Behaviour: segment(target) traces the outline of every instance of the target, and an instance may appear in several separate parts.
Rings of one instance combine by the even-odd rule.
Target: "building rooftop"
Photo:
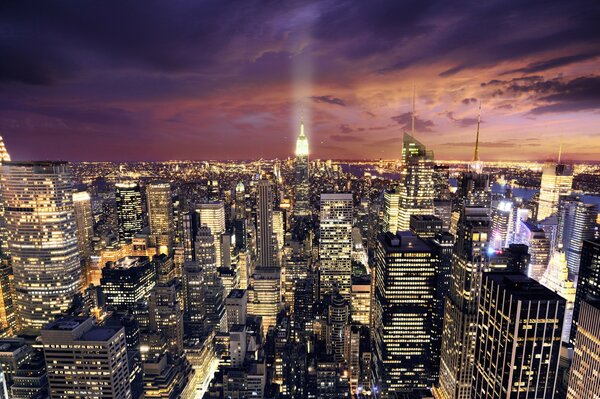
[[[240,289],[232,289],[229,293],[228,298],[242,299],[245,294],[246,294],[246,290]]]
[[[389,232],[380,235],[379,240],[384,246],[387,252],[427,252],[431,251],[430,246],[421,238],[408,231],[400,231],[395,234]]]
[[[561,296],[542,285],[536,281],[520,273],[492,272],[484,274],[484,280],[491,280],[496,284],[506,290],[513,297],[519,300],[547,300],[566,301]]]

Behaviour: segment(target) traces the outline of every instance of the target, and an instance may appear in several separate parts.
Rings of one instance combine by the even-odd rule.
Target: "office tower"
[[[597,299],[589,302],[585,301],[581,302],[579,317],[579,322],[577,334],[575,339],[576,343],[570,370],[567,394],[567,399],[594,399],[600,397],[600,379],[598,376],[598,370],[600,370],[600,303]]]
[[[277,239],[275,235],[273,223],[273,195],[270,181],[266,179],[261,179],[258,184],[257,209],[257,268],[264,267],[273,267],[278,265],[277,260]]]
[[[27,363],[22,365],[17,369],[13,378],[13,383],[10,387],[10,398],[15,399],[48,398],[48,380],[44,358],[40,352]]]
[[[540,279],[547,267],[550,257],[550,241],[546,237],[545,232],[534,224],[528,221],[526,222],[521,222],[521,228],[519,232],[519,243],[529,246],[530,262],[527,272],[527,276],[537,281]]]
[[[489,175],[474,171],[475,170],[470,170],[470,171],[462,173],[459,179],[457,193],[460,204],[467,206],[471,206],[490,207],[491,201],[491,189],[489,179]]]
[[[209,227],[203,225],[198,230],[196,238],[196,260],[204,275],[205,293],[204,305],[206,314],[205,329],[204,333],[208,335],[212,331],[218,331],[226,327],[225,320],[224,295],[224,290],[222,282],[218,275],[216,259],[216,248],[214,244],[214,237]]]
[[[232,289],[226,299],[225,304],[227,316],[228,330],[231,331],[232,325],[239,324],[245,325],[248,311],[248,292],[244,289]]]
[[[188,261],[184,263],[182,280],[184,293],[184,324],[189,335],[197,337],[201,336],[202,327],[205,319],[205,307],[206,285],[204,280],[205,274],[202,268],[197,261]]]
[[[106,306],[109,308],[123,310],[132,309],[139,301],[147,301],[150,292],[154,287],[156,279],[156,272],[153,263],[151,263],[148,257],[126,257],[114,262],[108,262],[102,270],[101,286],[105,299]]]
[[[152,243],[157,247],[159,253],[168,254],[173,243],[174,228],[172,191],[169,183],[151,183],[146,186],[146,191],[148,218]]]
[[[433,214],[434,210],[433,204],[434,194],[433,171],[433,152],[429,150],[421,143],[412,136],[405,132],[403,138],[402,158],[403,170],[400,182],[400,192],[398,218],[398,230],[403,231],[409,230],[410,216],[420,214]]]
[[[86,266],[83,273],[84,286],[87,286],[87,281],[89,281],[86,274],[89,265],[92,247],[92,241],[94,234],[94,220],[92,211],[91,198],[88,192],[84,191],[73,193],[74,212],[77,231],[78,249],[79,249],[80,257]]]
[[[294,327],[297,340],[301,337],[309,334],[312,329],[313,323],[313,307],[315,300],[315,286],[313,278],[307,278],[305,279],[297,280],[295,284],[294,294],[293,317]]]
[[[298,217],[306,217],[311,215],[310,202],[310,183],[309,178],[310,174],[309,167],[309,147],[307,138],[304,132],[304,124],[301,122],[300,133],[296,142],[295,161],[295,194],[294,215]]]
[[[449,200],[451,197],[450,187],[449,180],[450,176],[449,165],[435,165],[434,168],[433,181],[434,179],[434,194],[436,199],[445,200]]]
[[[496,206],[491,209],[492,228],[490,245],[495,249],[501,249],[506,247],[512,242],[514,229],[513,224],[514,219],[513,216],[513,205],[512,201],[502,200]]]
[[[275,327],[280,305],[280,276],[281,270],[277,267],[261,267],[257,268],[251,279],[251,294],[249,307],[253,315],[262,317],[262,323],[265,335],[271,327]]]
[[[327,315],[327,342],[328,352],[333,354],[335,361],[340,365],[344,360],[344,331],[349,322],[350,312],[350,306],[348,300],[341,296],[337,290],[330,295],[330,297]]]
[[[434,215],[442,220],[442,226],[445,231],[449,231],[450,229],[452,217],[452,200],[446,200],[434,199]]]
[[[248,223],[247,219],[236,219],[234,222],[235,246],[236,250],[240,252],[246,251],[248,248]]]
[[[410,230],[413,234],[418,236],[423,239],[432,238],[437,234],[442,232],[443,228],[443,223],[441,219],[433,215],[411,215],[409,224]]]
[[[280,253],[283,248],[284,244],[285,228],[285,224],[283,211],[279,210],[275,210],[273,213],[273,229],[276,239],[278,253]]]
[[[559,221],[559,243],[562,244],[565,251],[570,273],[572,277],[576,279],[580,263],[582,245],[584,240],[589,240],[594,238],[596,227],[596,220],[598,216],[598,207],[593,204],[586,204],[576,197],[562,197],[559,202],[559,213],[558,217]]]
[[[5,255],[9,255],[8,245],[6,241],[6,228],[4,220],[4,207],[2,197],[2,191],[0,188],[0,252]],[[0,163],[12,161],[11,160],[10,156],[5,146],[2,136],[0,136]]]
[[[390,190],[385,190],[384,193],[383,225],[383,232],[390,232],[394,233],[398,231],[399,204],[400,198],[400,192],[395,189]]]
[[[93,318],[77,317],[69,317],[60,319],[45,326],[42,330],[42,339],[50,389],[51,398],[97,398],[102,397],[120,399],[131,399],[131,391],[129,377],[125,329],[108,328],[95,326]]]
[[[448,399],[470,398],[474,361],[474,356],[476,337],[477,306],[482,272],[485,265],[491,224],[488,207],[462,207],[460,214],[452,261],[452,277],[449,293],[445,301],[444,312],[444,325],[441,346],[439,387],[434,388],[435,398]]]
[[[15,308],[13,300],[13,274],[9,259],[4,257],[0,257],[0,333],[3,335],[7,333],[11,334],[15,333],[16,325],[16,321]]]
[[[81,290],[81,270],[77,239],[73,200],[73,188],[70,168],[65,162],[8,162],[2,164],[1,182],[8,247],[12,258],[15,292],[13,299],[18,314],[17,324],[19,328],[32,328],[37,330],[70,307],[73,296]]]
[[[540,190],[537,220],[543,220],[550,216],[558,211],[558,205],[560,197],[570,195],[573,181],[573,165],[560,164],[560,159],[557,164],[553,163],[547,163],[543,166]]]
[[[222,259],[221,236],[225,231],[225,214],[223,202],[211,202],[209,203],[202,203],[197,205],[197,212],[199,216],[199,221],[201,226],[205,226],[209,228],[214,238],[214,242],[216,257],[216,267],[222,266]]]
[[[576,289],[573,281],[569,279],[568,272],[568,268],[566,258],[564,251],[560,250],[555,252],[552,256],[546,270],[539,281],[544,286],[560,295],[566,301],[565,314],[563,325],[562,340],[568,343],[569,341],[572,324],[573,309],[576,295]]]
[[[167,283],[157,283],[150,293],[149,298],[149,326],[151,331],[159,333],[161,337],[165,340],[170,355],[176,358],[180,356],[183,352],[183,307],[178,297],[180,288],[178,280],[172,280]]]
[[[578,318],[582,302],[587,301],[600,299],[600,240],[585,240],[582,247],[580,268],[576,288],[576,296],[573,311],[573,326],[571,332],[571,343],[574,339],[577,331]]]
[[[246,215],[245,192],[245,187],[242,181],[239,181],[235,188],[235,220],[241,220],[246,219]]]
[[[232,252],[234,239],[232,233],[228,232],[222,234],[220,238],[221,254],[221,259],[222,259],[221,263],[222,267],[227,268],[232,268]]]
[[[282,280],[283,278],[282,287],[283,291],[282,294],[285,303],[289,305],[292,313],[293,313],[293,309],[295,289],[297,281],[307,278],[310,265],[311,258],[305,255],[298,249],[297,249],[286,255],[284,259],[282,271]]]
[[[344,350],[345,368],[350,386],[350,392],[357,392],[361,378],[361,357],[360,359],[361,351],[361,326],[357,324],[350,324],[352,325],[347,325],[344,331]]]
[[[478,336],[475,354],[475,365],[472,394],[472,399],[498,399],[515,398],[550,399],[554,397],[557,379],[561,344],[561,333],[566,300],[533,280],[519,273],[486,273],[483,277],[481,297],[477,324]]]
[[[370,326],[371,322],[371,276],[367,275],[367,276],[352,276],[351,297],[350,303],[351,307],[351,318],[353,323],[355,323],[366,326]]]
[[[143,227],[143,218],[141,194],[139,185],[134,182],[122,182],[115,185],[116,195],[116,203],[119,241],[121,242],[132,239],[136,233],[140,231]]]
[[[337,194],[321,194],[320,201],[320,238],[319,243],[320,273],[320,293],[321,297],[328,293],[332,293],[336,284],[341,295],[349,300],[351,281],[352,267],[351,262],[352,242],[353,202],[352,193],[339,193]]]
[[[373,337],[375,348],[375,380],[379,382],[382,397],[394,397],[394,392],[406,392],[431,386],[433,362],[432,355],[432,334],[435,314],[435,305],[437,282],[437,258],[431,246],[425,241],[409,232],[400,232],[393,234],[388,232],[378,236],[375,271],[373,315]]]

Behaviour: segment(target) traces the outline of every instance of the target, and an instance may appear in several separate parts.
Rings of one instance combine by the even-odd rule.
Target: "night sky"
[[[305,120],[313,158],[364,159],[399,158],[403,130],[409,128],[413,83],[416,89],[417,137],[434,150],[437,159],[471,159],[479,99],[482,103],[481,152],[482,160],[542,159],[554,158],[562,141],[564,158],[575,160],[600,160],[600,1],[454,0],[427,1],[375,0],[351,1],[152,1],[116,1],[64,0],[35,2],[5,0],[0,3],[0,132],[13,159],[119,160],[230,159],[285,158],[292,155],[301,115]]]

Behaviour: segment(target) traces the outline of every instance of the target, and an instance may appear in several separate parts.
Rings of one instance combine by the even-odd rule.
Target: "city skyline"
[[[118,161],[285,158],[292,156],[301,117],[305,123],[313,159],[400,159],[403,131],[411,131],[411,97],[416,86],[416,138],[435,151],[437,159],[472,159],[479,100],[482,104],[481,161],[555,159],[563,143],[562,159],[576,161],[595,160],[599,152],[600,78],[597,74],[600,51],[600,30],[594,22],[600,11],[594,2],[490,2],[483,4],[378,2],[370,5],[358,2],[318,1],[264,5],[258,2],[206,4],[202,3],[129,3],[116,10],[94,4],[38,4],[35,8],[23,3],[2,5],[0,55],[6,60],[0,68],[0,130],[13,159],[62,159],[72,161]]]

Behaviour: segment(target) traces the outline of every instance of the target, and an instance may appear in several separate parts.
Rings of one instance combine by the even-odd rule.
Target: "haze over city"
[[[3,2],[0,9],[0,132],[14,159],[61,159],[73,161],[105,161],[286,158],[292,155],[300,118],[304,119],[313,159],[399,159],[403,130],[410,130],[411,92],[416,87],[416,136],[435,152],[436,159],[472,159],[478,104],[482,102],[481,160],[554,160],[562,143],[564,160],[596,161],[600,152],[600,77],[597,70],[600,51],[600,6],[595,1],[449,1],[316,1],[261,2],[243,1],[116,2],[111,6],[98,2]]]

